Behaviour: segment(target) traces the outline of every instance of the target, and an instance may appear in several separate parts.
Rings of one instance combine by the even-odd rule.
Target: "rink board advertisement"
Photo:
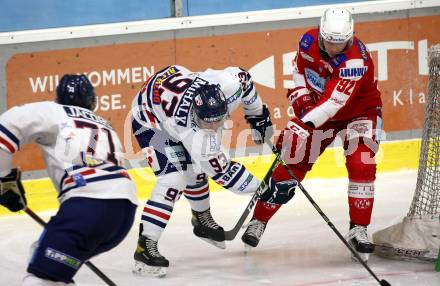
[[[33,101],[53,100],[57,82],[63,73],[86,73],[95,87],[99,97],[97,113],[110,120],[128,149],[137,150],[137,143],[130,144],[130,123],[127,119],[132,101],[142,84],[147,78],[167,65],[176,64],[184,66],[194,71],[201,71],[209,67],[219,69],[229,66],[240,66],[250,71],[264,102],[268,104],[277,129],[283,129],[289,117],[293,114],[285,98],[286,89],[292,86],[292,63],[300,36],[311,27],[297,28],[177,39],[55,50],[13,54],[7,62],[6,69],[7,108]],[[366,44],[372,53],[384,105],[383,112],[386,132],[422,129],[428,77],[427,52],[429,47],[440,42],[440,35],[437,29],[440,25],[440,16],[422,16],[409,18],[355,23],[355,34]],[[253,143],[241,131],[248,127],[244,120],[242,111],[237,111],[232,115],[233,125],[231,148],[243,147]],[[29,161],[30,154],[35,152],[35,147],[27,147],[15,157],[16,163],[26,170],[44,169],[42,159]],[[237,136],[246,140],[237,140]]]

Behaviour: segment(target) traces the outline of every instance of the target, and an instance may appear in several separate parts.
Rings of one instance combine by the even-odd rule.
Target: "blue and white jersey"
[[[104,119],[87,109],[79,107],[63,105],[48,101],[27,104],[12,108],[0,116],[0,148],[12,156],[25,143],[37,143],[42,149],[48,173],[59,194],[58,198],[61,203],[72,197],[87,197],[99,199],[127,199],[137,205],[135,186],[122,163],[123,148],[118,136],[110,124]]]
[[[249,173],[244,166],[236,162],[232,162],[227,151],[221,146],[222,136],[222,128],[212,131],[199,128],[195,122],[192,110],[194,91],[199,87],[206,84],[218,84],[225,95],[227,102],[228,112],[231,113],[241,105],[246,115],[261,115],[263,106],[249,73],[237,67],[229,67],[223,70],[215,70],[211,69],[201,72],[192,72],[181,66],[174,65],[167,67],[153,75],[143,86],[133,102],[132,117],[139,127],[133,131],[136,135],[153,130],[159,130],[168,134],[177,141],[181,142],[191,157],[193,167],[196,172],[205,173],[225,187],[235,192],[244,193],[254,192],[259,185],[258,180]]]

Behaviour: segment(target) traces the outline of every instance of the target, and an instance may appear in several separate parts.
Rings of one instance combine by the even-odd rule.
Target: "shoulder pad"
[[[368,51],[365,45],[358,39],[355,40],[357,41],[355,41],[360,53],[362,57],[365,61],[368,61]]]
[[[315,39],[311,34],[307,33],[305,33],[302,37],[299,44],[300,50],[307,52],[310,48],[315,40]]]

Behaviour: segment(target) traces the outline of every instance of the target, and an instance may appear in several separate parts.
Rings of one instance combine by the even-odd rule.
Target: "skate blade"
[[[208,243],[213,245],[221,249],[226,249],[226,246],[225,241],[220,241],[222,242],[213,240],[207,238],[199,237],[200,238]]]
[[[153,277],[162,278],[166,276],[166,273],[167,267],[155,266],[150,266],[144,263],[137,261],[135,261],[135,263],[134,267],[132,271],[133,274],[145,277]]]
[[[367,263],[369,259],[370,253],[363,253],[357,252],[357,253],[364,263]],[[351,257],[352,261],[357,263],[359,262],[357,258],[353,255],[351,255]]]

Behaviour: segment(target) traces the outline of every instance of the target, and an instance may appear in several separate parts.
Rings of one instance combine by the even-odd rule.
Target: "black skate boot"
[[[350,228],[347,239],[349,244],[354,248],[364,262],[367,262],[370,254],[374,252],[374,244],[369,241],[367,233],[367,227],[365,226],[357,225],[350,223]],[[352,256],[353,261],[357,261],[356,257]]]
[[[225,242],[225,238],[224,229],[216,223],[211,214],[209,208],[205,211],[201,212],[197,212],[192,209],[192,217],[191,222],[193,226],[193,233],[197,236],[209,243],[219,248],[224,249],[226,248]]]
[[[133,273],[143,276],[163,277],[166,275],[166,271],[169,266],[169,261],[163,256],[159,252],[157,246],[157,241],[153,240],[141,235],[139,238],[137,247],[134,256],[135,263]]]
[[[245,249],[248,250],[252,247],[256,247],[258,245],[261,238],[265,230],[267,223],[268,222],[263,222],[258,220],[254,218],[253,217],[249,223],[248,222],[247,228],[243,235],[242,236],[242,240],[245,244]]]

